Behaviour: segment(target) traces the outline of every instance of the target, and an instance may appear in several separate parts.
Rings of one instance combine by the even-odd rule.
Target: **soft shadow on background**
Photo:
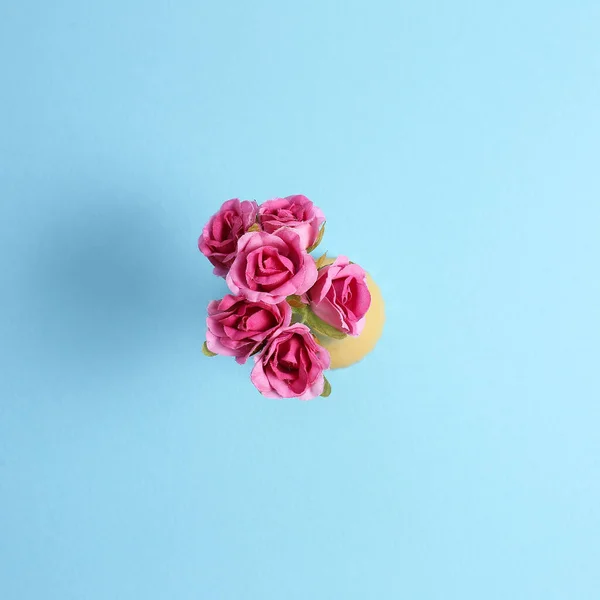
[[[193,285],[180,274],[172,225],[167,214],[145,198],[128,197],[117,193],[108,198],[88,192],[85,199],[74,195],[64,202],[76,208],[52,215],[42,235],[37,237],[40,243],[30,276],[32,282],[48,293],[38,299],[35,328],[39,336],[56,346],[55,354],[62,358],[94,361],[102,369],[139,360],[153,343],[168,343],[177,327],[184,323],[181,307],[192,295]]]
[[[4,325],[4,340],[11,339],[10,351],[3,357],[7,375],[4,379],[6,398],[25,400],[30,396],[46,402],[78,390],[80,397],[142,370],[168,347],[175,355],[184,344],[187,351],[193,343],[198,356],[204,333],[204,308],[210,297],[217,293],[218,280],[207,270],[201,270],[194,238],[184,239],[178,231],[178,223],[169,213],[162,198],[153,191],[121,188],[119,183],[96,182],[88,185],[65,184],[45,189],[45,197],[32,199],[25,193],[21,206],[12,206],[5,238],[6,286]]]

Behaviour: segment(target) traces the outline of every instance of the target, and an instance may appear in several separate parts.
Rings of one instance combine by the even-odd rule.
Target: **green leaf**
[[[330,396],[332,390],[330,382],[328,381],[326,377],[324,377],[324,388],[321,397],[326,397]]]
[[[316,332],[321,335],[335,339],[344,339],[347,335],[347,334],[333,327],[321,319],[307,307],[304,323]]]
[[[325,222],[323,222],[320,229],[316,239],[314,243],[308,248],[307,249],[308,254],[318,247],[322,240],[324,235],[325,229]]]
[[[292,305],[292,309],[293,323],[305,323],[306,321],[307,315],[309,311],[307,306],[304,304],[299,305],[301,306],[296,307]]]
[[[247,230],[247,232],[253,232],[260,231],[260,227],[258,223],[253,223]]]
[[[326,252],[316,260],[316,266],[318,270],[324,267],[326,263],[327,259],[327,252]]]
[[[286,298],[286,299],[289,305],[293,308],[300,308],[304,306],[306,306],[305,305],[300,296],[294,295],[292,295]]]
[[[213,352],[208,349],[207,342],[205,341],[202,347],[202,351],[205,356],[209,357],[213,357],[217,355],[217,354]]]

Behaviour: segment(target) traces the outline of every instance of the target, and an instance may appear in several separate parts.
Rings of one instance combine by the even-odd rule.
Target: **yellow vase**
[[[384,301],[380,289],[368,273],[367,276],[367,283],[371,296],[371,304],[366,316],[366,320],[364,328],[360,335],[355,337],[349,336],[341,340],[330,338],[321,338],[319,342],[329,351],[331,358],[331,369],[345,368],[361,360],[374,349],[382,334],[385,321]],[[327,264],[333,263],[334,258],[327,258]]]

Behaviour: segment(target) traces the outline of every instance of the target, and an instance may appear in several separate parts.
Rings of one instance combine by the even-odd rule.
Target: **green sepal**
[[[324,377],[324,386],[322,394],[321,392],[321,397],[326,397],[330,396],[332,390],[331,385],[325,376]]]
[[[262,351],[265,346],[264,342],[263,344],[259,345],[256,350],[255,350],[249,355],[250,357],[254,356],[260,352]]]
[[[314,243],[306,249],[309,254],[311,252],[318,247],[322,240],[324,235],[325,229],[325,222],[323,222]]]
[[[207,342],[205,341],[202,347],[202,351],[205,356],[209,357],[213,357],[217,355],[217,354],[213,352],[208,349]]]
[[[338,330],[321,319],[315,314],[307,308],[304,323],[318,334],[335,339],[344,339],[347,335],[347,334]]]
[[[326,266],[327,256],[327,252],[326,252],[315,261],[316,263],[317,270],[319,270],[325,266]]]

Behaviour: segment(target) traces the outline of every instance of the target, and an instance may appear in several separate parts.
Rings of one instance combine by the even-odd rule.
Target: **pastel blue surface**
[[[588,2],[287,2],[31,1],[3,2],[0,11],[0,594],[1,600],[320,599],[595,600],[600,597],[600,3]],[[375,352],[353,369],[331,373],[332,397],[309,402],[265,400],[249,383],[250,366],[201,356],[206,304],[226,291],[195,247],[202,225],[224,200],[234,197],[261,199],[302,192],[322,207],[329,220],[323,249],[348,255],[371,271],[387,299],[387,329]]]

